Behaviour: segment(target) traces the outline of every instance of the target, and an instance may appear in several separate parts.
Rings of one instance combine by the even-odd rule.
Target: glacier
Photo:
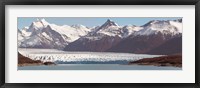
[[[34,49],[20,48],[18,49],[19,53],[20,53],[26,57],[27,57],[33,60],[41,60],[43,62],[55,62],[59,64],[60,63],[67,63],[71,62],[78,63],[85,62],[93,62],[98,63],[98,62],[102,63],[113,62],[126,62],[133,61],[145,58],[149,58],[162,56],[164,55],[155,55],[141,54],[123,53],[104,52],[72,52],[64,51],[53,49]]]

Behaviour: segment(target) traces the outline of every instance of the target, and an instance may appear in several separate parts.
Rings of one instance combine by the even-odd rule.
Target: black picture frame
[[[55,88],[77,88],[75,87],[82,88],[108,88],[112,87],[119,88],[165,88],[200,88],[200,82],[199,77],[200,71],[199,69],[200,65],[199,54],[199,50],[200,24],[200,0],[2,0],[1,2],[0,0],[1,5],[0,6],[1,13],[0,20],[1,20],[0,27],[0,37],[1,35],[0,42],[0,53],[1,51],[0,58],[0,78],[1,82],[0,83],[0,87],[5,88],[37,88]],[[57,84],[51,83],[5,83],[5,75],[6,77],[5,70],[5,53],[5,25],[5,6],[8,5],[195,5],[195,55],[195,83],[117,83],[105,83],[107,84],[101,83],[91,83],[93,84],[85,83],[55,83]]]

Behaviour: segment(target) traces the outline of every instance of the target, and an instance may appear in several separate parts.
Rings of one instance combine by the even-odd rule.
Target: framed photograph
[[[145,87],[159,88],[165,86],[168,88],[189,88],[200,87],[199,74],[199,38],[200,4],[199,0],[166,0],[162,1],[152,0],[133,1],[127,0],[119,1],[121,0],[98,0],[94,1],[90,0],[47,0],[34,1],[18,0],[10,0],[6,1],[1,1],[1,60],[1,87],[74,87],[119,87],[126,87],[130,88],[137,87]]]

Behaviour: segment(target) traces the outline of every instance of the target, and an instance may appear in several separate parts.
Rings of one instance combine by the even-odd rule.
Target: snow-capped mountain
[[[143,28],[136,32],[135,32],[131,35],[128,37],[124,39],[119,43],[107,50],[105,51],[114,52],[121,52],[136,53],[161,54],[168,54],[181,53],[183,48],[178,46],[182,46],[182,20],[178,19],[179,20],[167,21],[161,21],[157,20],[151,21],[141,27]],[[167,46],[167,50],[166,48]]]
[[[149,51],[157,47],[174,38],[181,37],[182,33],[182,20],[163,21],[157,20],[151,21],[146,24],[142,26],[128,25],[124,26],[120,26],[118,25],[114,22],[110,20],[107,20],[102,26],[98,27],[96,27],[94,31],[83,37],[82,37],[66,46],[63,50],[70,51],[89,51],[102,52],[106,51],[111,52],[119,52],[138,53],[144,53],[157,54],[161,54],[159,53],[152,53]],[[174,44],[173,42],[169,42],[168,44]],[[178,54],[181,51],[177,51]],[[171,54],[170,52],[166,54]],[[180,39],[182,38],[177,38]],[[181,43],[176,43],[179,44]],[[180,50],[182,49],[177,49]]]
[[[163,34],[169,34],[174,35],[182,33],[182,22],[175,20],[169,21],[171,20],[166,21],[162,20],[164,21],[156,20],[155,20],[148,22],[148,23],[142,26],[142,30],[138,31],[135,35],[146,35],[157,34],[159,32]]]
[[[44,20],[46,19],[37,19],[37,21],[33,22],[32,23],[29,27],[26,27],[21,30],[18,30],[18,40],[19,47],[36,48],[53,48],[60,49],[64,48],[67,44],[76,40],[82,36],[85,36],[89,31],[90,33],[90,29],[82,25],[74,25],[70,26],[66,25],[60,26],[55,24],[51,24],[46,21]]]
[[[113,21],[109,19],[104,23],[104,24],[99,27],[96,28],[92,35],[92,36],[101,35],[114,36],[123,37],[121,38],[129,36],[131,34],[136,31],[140,30],[141,28],[142,27],[138,27],[134,25],[132,25],[120,26],[116,23]],[[90,35],[91,37],[91,34]]]
[[[114,26],[118,27],[118,24],[113,21],[112,22],[109,18],[103,25],[98,28],[101,29],[108,29],[109,27],[113,27]]]
[[[102,25],[94,28],[94,31],[91,32],[87,35],[78,39],[77,41],[71,43],[64,48],[64,50],[71,51],[100,51],[104,51],[110,48],[120,42],[122,39],[127,37],[133,33],[141,29],[140,27],[137,27],[133,25],[125,26],[118,26],[118,24],[113,21],[112,21],[109,19]]]
[[[18,30],[18,46],[20,47],[33,48],[48,48],[61,49],[67,51],[91,51],[102,52],[106,51],[113,52],[118,52],[141,53],[152,53],[149,51],[154,51],[158,49],[161,49],[165,43],[170,44],[174,44],[174,40],[173,43],[168,41],[172,40],[170,39],[176,38],[177,41],[181,39],[182,35],[182,19],[172,20],[153,20],[141,26],[132,25],[128,25],[122,26],[109,19],[103,24],[99,26],[95,26],[91,28],[89,28],[83,25],[77,24],[69,26],[70,25],[65,25],[59,26],[61,25],[52,24],[48,22],[44,19],[37,19],[36,21],[32,23],[29,27],[25,27],[20,30]],[[160,48],[156,48],[159,47],[160,45]]]

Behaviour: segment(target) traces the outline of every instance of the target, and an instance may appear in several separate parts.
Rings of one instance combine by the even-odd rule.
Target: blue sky
[[[37,18],[41,19],[44,18],[47,22],[59,25],[67,25],[80,24],[84,25],[88,27],[92,27],[94,26],[101,25],[108,19],[109,19],[115,22],[119,25],[123,26],[124,25],[128,25],[130,24],[139,26],[143,25],[148,22],[152,20],[170,20],[181,19],[181,17],[22,17],[18,17],[18,28],[21,29],[26,26],[30,26],[32,22],[36,21],[37,19]]]

